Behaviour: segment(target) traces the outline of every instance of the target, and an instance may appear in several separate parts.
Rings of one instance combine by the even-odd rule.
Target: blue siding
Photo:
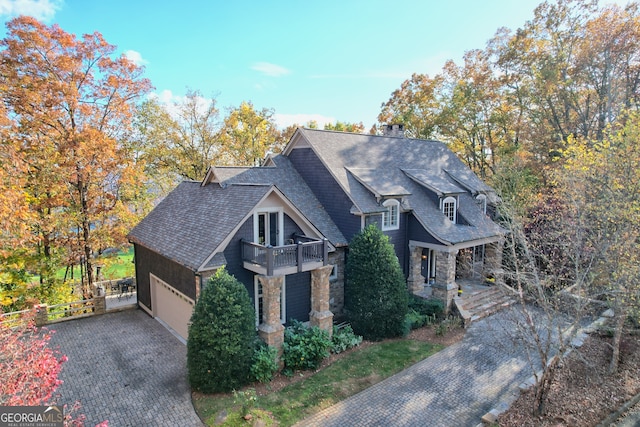
[[[302,230],[288,215],[284,214],[284,220],[283,218],[284,226],[284,230],[283,241],[286,246],[287,243],[287,239],[291,239],[293,234],[302,234]]]
[[[431,234],[427,232],[413,215],[409,215],[409,220],[408,233],[407,240],[414,240],[423,242],[428,243],[439,244],[443,244],[439,240],[435,239]]]
[[[298,148],[293,150],[288,157],[327,212],[348,241],[360,230],[360,217],[350,214],[350,209],[354,205],[315,154],[310,148]]]
[[[255,292],[254,279],[256,275],[254,272],[247,270],[243,267],[242,257],[241,240],[253,240],[253,218],[249,218],[240,228],[227,247],[224,252],[225,257],[228,263],[226,267],[227,271],[242,283],[244,284],[252,300],[255,301]],[[310,272],[305,272],[286,276],[286,309],[287,321],[291,318],[302,321],[308,321],[311,308],[310,296],[311,290],[311,285]],[[289,216],[285,215],[284,220],[285,235],[284,236],[285,240],[294,232],[301,232],[301,230]]]
[[[309,320],[309,314],[311,310],[311,272],[304,272],[286,276],[286,320],[288,324],[290,319],[300,320],[304,322]]]
[[[229,274],[233,275],[237,279],[244,284],[252,300],[254,296],[254,273],[243,268],[242,251],[241,239],[252,241],[253,239],[253,218],[249,218],[240,228],[229,243],[224,252],[227,263],[226,268]]]

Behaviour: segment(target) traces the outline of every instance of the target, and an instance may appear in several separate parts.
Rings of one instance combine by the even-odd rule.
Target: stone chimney
[[[384,126],[383,131],[383,136],[398,137],[403,138],[404,136],[404,125],[402,124],[389,124]]]

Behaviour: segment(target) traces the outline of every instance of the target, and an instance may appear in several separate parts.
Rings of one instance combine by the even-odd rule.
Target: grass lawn
[[[135,274],[135,267],[133,261],[133,247],[131,247],[125,252],[120,251],[115,254],[103,255],[94,260],[94,265],[99,264],[103,265],[102,275],[105,280],[110,280],[119,279],[127,277],[133,277]],[[65,272],[67,275],[67,281],[71,281],[71,268],[68,272],[66,267],[61,267],[56,272],[56,278],[62,280],[65,278]],[[74,280],[79,280],[81,272],[79,265],[73,266],[73,274]],[[31,281],[36,283],[39,279],[38,275],[33,275]]]
[[[375,343],[364,348],[358,348],[308,378],[285,387],[278,391],[259,396],[250,411],[254,418],[262,418],[268,427],[275,421],[280,426],[290,426],[307,416],[315,413],[365,389],[433,354],[442,349],[442,345],[407,339]],[[248,422],[242,419],[241,402],[234,402],[233,394],[218,394],[214,395],[197,395],[194,399],[194,408],[207,425],[214,425],[216,417],[221,410],[227,410],[228,417],[223,426],[246,426]],[[272,418],[268,418],[268,413],[272,413]]]

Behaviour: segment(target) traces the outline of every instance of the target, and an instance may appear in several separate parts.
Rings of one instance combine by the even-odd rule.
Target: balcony
[[[285,275],[314,270],[328,263],[328,241],[325,239],[316,239],[304,236],[295,235],[293,241],[298,243],[275,247],[262,245],[244,240],[242,242],[242,256],[244,268],[259,274],[268,276],[281,275]]]

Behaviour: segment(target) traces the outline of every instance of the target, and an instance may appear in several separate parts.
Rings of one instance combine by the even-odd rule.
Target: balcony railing
[[[292,274],[298,272],[310,271],[328,263],[328,243],[326,239],[321,240],[317,239],[313,239],[305,236],[295,236],[296,243],[280,246],[267,246],[243,240],[242,243],[242,257],[245,268],[254,272],[268,276]]]

